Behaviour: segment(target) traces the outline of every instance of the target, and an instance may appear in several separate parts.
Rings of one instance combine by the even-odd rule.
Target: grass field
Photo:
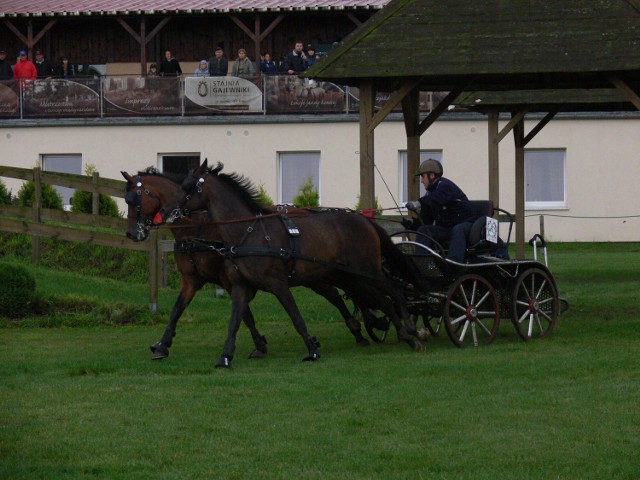
[[[525,343],[518,338],[513,327],[505,322],[491,347],[457,350],[446,337],[431,339],[424,354],[394,342],[358,348],[335,311],[323,300],[303,290],[295,290],[310,331],[321,340],[323,359],[313,364],[300,362],[307,351],[274,299],[261,293],[252,305],[261,331],[270,340],[267,359],[247,360],[252,344],[246,328],[241,328],[233,371],[213,369],[225,339],[229,298],[215,299],[211,288],[200,293],[182,320],[169,359],[151,362],[148,346],[160,338],[176,291],[162,290],[160,302],[164,314],[142,324],[83,327],[29,328],[11,323],[0,329],[0,479],[405,479],[640,479],[640,322],[640,243],[615,245],[550,245],[550,266],[570,306],[550,339]],[[147,287],[29,267],[36,277],[38,291],[89,298],[96,302],[147,305]]]

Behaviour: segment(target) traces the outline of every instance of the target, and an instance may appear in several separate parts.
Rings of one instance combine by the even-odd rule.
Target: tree
[[[301,207],[319,207],[319,192],[315,188],[312,176],[309,176],[305,182],[300,187],[298,193],[293,200],[294,205]]]

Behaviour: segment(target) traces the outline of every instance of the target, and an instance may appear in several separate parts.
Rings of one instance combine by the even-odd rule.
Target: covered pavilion
[[[354,86],[360,88],[360,188],[363,207],[374,208],[374,130],[398,104],[402,105],[407,141],[408,166],[407,170],[410,199],[418,196],[418,184],[412,179],[419,166],[420,136],[454,104],[488,113],[488,146],[489,198],[499,207],[499,177],[498,144],[509,132],[513,132],[515,146],[516,226],[516,257],[524,257],[524,146],[559,112],[640,110],[640,2],[635,0],[489,0],[485,2],[421,0],[392,0],[389,4],[346,38],[340,46],[304,74],[308,77]],[[444,91],[450,93],[429,114],[420,119],[419,91]],[[525,115],[534,111],[546,114],[529,133],[525,133]],[[391,93],[388,102],[376,112],[374,104],[377,91]],[[510,120],[499,130],[500,113],[510,114]]]

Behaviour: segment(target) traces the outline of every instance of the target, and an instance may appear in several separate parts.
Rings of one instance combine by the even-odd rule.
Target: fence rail
[[[158,308],[158,290],[162,279],[161,273],[162,254],[173,250],[173,242],[161,239],[162,235],[156,230],[152,231],[148,240],[144,242],[133,242],[124,235],[127,223],[126,219],[109,217],[99,215],[99,194],[123,198],[126,182],[100,177],[97,172],[91,177],[64,173],[44,172],[39,168],[29,169],[0,165],[0,176],[34,182],[35,188],[34,200],[32,207],[24,207],[0,205],[0,231],[30,235],[32,239],[32,261],[38,264],[40,257],[40,237],[47,237],[67,241],[74,241],[115,248],[147,252],[149,256],[149,308],[155,312]],[[41,187],[42,183],[73,188],[94,193],[93,197],[92,214],[69,212],[42,208]],[[97,231],[96,228],[113,231]]]

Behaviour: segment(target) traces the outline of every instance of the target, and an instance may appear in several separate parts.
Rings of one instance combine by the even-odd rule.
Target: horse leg
[[[353,317],[346,306],[337,289],[327,284],[316,284],[310,287],[313,291],[328,300],[332,305],[338,309],[344,320],[347,327],[354,337],[358,345],[363,346],[367,346],[371,343],[362,335],[360,322]]]
[[[249,355],[249,359],[264,358],[267,352],[267,341],[265,337],[261,335],[257,328],[255,324],[255,320],[251,310],[248,305],[245,312],[243,315],[243,320],[246,325],[249,329],[255,346],[255,350]]]
[[[216,368],[231,368],[231,362],[234,356],[236,344],[236,338],[243,315],[249,310],[248,306],[250,301],[255,297],[256,289],[252,287],[241,285],[234,285],[231,294],[232,301],[231,308],[231,314],[228,329],[227,338],[225,342],[220,360],[215,365]]]
[[[153,360],[160,360],[169,356],[169,348],[171,347],[176,331],[177,323],[182,314],[197,292],[201,289],[205,282],[200,279],[183,275],[181,281],[181,289],[171,312],[167,326],[161,339],[150,347]]]
[[[320,345],[316,338],[309,335],[306,326],[292,293],[287,285],[278,286],[274,289],[270,290],[277,298],[290,317],[296,330],[303,339],[308,350],[309,355],[302,360],[304,361],[316,361],[321,357],[319,349]]]

